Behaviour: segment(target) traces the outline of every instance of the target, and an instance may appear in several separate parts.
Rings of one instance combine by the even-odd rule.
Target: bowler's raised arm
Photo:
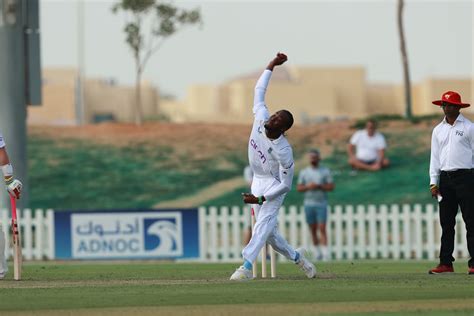
[[[277,55],[270,61],[265,70],[262,74],[258,80],[255,88],[254,101],[253,113],[255,114],[260,106],[265,106],[265,96],[266,90],[270,80],[272,72],[275,66],[279,66],[286,62],[288,58],[285,54],[281,53],[277,53]]]

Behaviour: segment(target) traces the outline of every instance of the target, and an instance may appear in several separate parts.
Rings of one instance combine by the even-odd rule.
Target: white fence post
[[[22,238],[20,238],[23,245],[23,252],[22,250],[23,255],[26,260],[31,260],[33,256],[32,257],[32,252],[33,244],[32,246],[33,239],[33,235],[32,231],[33,225],[32,218],[31,209],[24,209],[23,211],[17,210],[18,214],[20,215],[18,220],[20,224],[19,227]],[[23,230],[20,229],[23,228]]]
[[[209,225],[210,223],[209,234],[210,232],[209,241],[210,248],[209,250],[210,256],[210,260],[215,262],[218,261],[218,247],[217,220],[217,208],[215,207],[210,207],[209,210]]]
[[[411,259],[411,248],[410,229],[411,224],[410,220],[411,218],[410,215],[410,206],[405,204],[402,207],[402,212],[403,234],[403,249],[404,259]]]
[[[220,233],[221,247],[220,245],[221,252],[221,256],[223,261],[228,261],[230,257],[228,253],[232,250],[231,249],[229,241],[229,208],[227,207],[221,207],[220,212],[221,212],[220,221],[220,229],[221,227]]]
[[[414,219],[414,233],[412,234],[415,238],[415,258],[418,259],[422,259],[423,250],[423,240],[422,219],[422,208],[420,204],[415,204],[413,213]]]
[[[243,227],[243,231],[246,232],[247,228],[246,223],[244,218],[241,222],[240,213],[240,208],[234,205],[231,209],[231,220],[232,224],[231,228],[232,234],[232,239],[233,243],[231,247],[230,247],[232,259],[240,259],[240,250],[243,245],[241,237],[241,223],[242,221]],[[250,214],[244,211],[244,215],[250,216]]]
[[[35,259],[40,260],[41,260],[44,253],[44,245],[43,241],[44,231],[44,214],[42,209],[37,209],[35,212],[34,220],[33,221],[34,225],[36,228],[35,233],[34,244],[33,255]]]
[[[343,219],[342,214],[342,206],[338,205],[334,207],[334,211],[335,233],[335,258],[339,260],[342,259],[343,244],[342,241],[343,236],[342,235],[342,223]]]
[[[362,205],[358,205],[357,208],[357,216],[356,214],[357,219],[358,239],[358,259],[362,259],[366,258],[366,244],[365,211],[365,207]]]
[[[345,209],[346,227],[346,233],[345,238],[347,247],[345,248],[346,258],[350,260],[354,258],[354,229],[353,231],[354,225],[354,207],[351,205],[346,205]]]
[[[333,251],[335,247],[333,247],[334,242],[333,233],[332,223],[333,223],[334,208],[333,207],[329,205],[328,208],[328,218],[326,228],[327,237],[328,251],[328,255],[330,259],[333,258]],[[310,239],[311,245],[313,245],[313,243],[312,239]],[[308,230],[308,235],[310,235],[309,228]],[[306,219],[303,220],[306,222]]]
[[[373,259],[377,258],[377,238],[376,223],[377,219],[376,214],[376,206],[374,205],[369,205],[368,208],[369,233],[369,250],[370,256],[369,258]]]
[[[55,246],[54,225],[54,212],[51,208],[46,211],[46,219],[45,223],[47,227],[47,241],[48,239],[47,247],[47,251],[45,252],[48,259],[54,259],[55,255]]]
[[[311,238],[310,240],[310,234],[306,220],[305,215],[304,206],[300,206],[299,211],[298,219],[297,219],[301,225],[300,233],[301,235],[300,237],[302,246],[310,252],[313,246],[313,242]],[[330,245],[329,240],[328,241],[328,245]]]
[[[289,219],[288,217],[289,223],[290,232],[289,235],[289,240],[288,240],[290,245],[297,245],[297,239],[298,241],[297,234],[297,207],[295,206],[290,206],[289,209]]]
[[[379,210],[380,232],[380,245],[381,245],[380,249],[381,257],[385,259],[389,257],[389,247],[388,243],[389,239],[388,228],[388,223],[390,219],[388,215],[388,206],[386,205],[381,205]]]
[[[400,234],[400,210],[398,205],[395,204],[390,207],[391,212],[392,232],[392,238],[391,242],[392,256],[393,259],[399,259],[400,257],[400,247],[401,243]]]

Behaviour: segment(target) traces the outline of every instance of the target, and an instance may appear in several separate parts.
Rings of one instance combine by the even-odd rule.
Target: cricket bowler
[[[270,62],[257,82],[255,89],[254,103],[253,107],[254,121],[248,145],[248,151],[249,163],[254,175],[251,188],[251,193],[243,193],[243,199],[246,204],[253,204],[256,216],[256,222],[251,239],[242,252],[244,263],[231,275],[230,280],[239,281],[253,280],[252,264],[267,241],[273,249],[298,265],[308,278],[314,278],[316,274],[316,268],[305,256],[306,251],[302,248],[294,250],[279,232],[277,225],[277,215],[286,195],[291,189],[294,170],[294,164],[292,148],[284,134],[293,124],[293,116],[288,110],[281,110],[270,116],[264,98],[274,67],[281,65],[287,61],[287,56],[279,52],[274,59]]]

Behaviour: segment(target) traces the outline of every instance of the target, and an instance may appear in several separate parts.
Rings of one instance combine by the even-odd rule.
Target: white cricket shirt
[[[441,171],[454,171],[460,169],[470,169],[474,168],[474,124],[460,113],[453,125],[446,122],[446,118],[435,127],[432,134],[430,168],[430,184],[439,184],[439,176]]]
[[[249,163],[254,174],[254,183],[268,183],[268,188],[262,188],[260,190],[268,201],[280,195],[288,192],[291,188],[292,181],[294,170],[294,164],[292,148],[286,138],[282,135],[273,141],[266,136],[264,124],[269,119],[270,115],[264,100],[266,90],[272,74],[271,70],[265,70],[257,82],[255,89],[254,104],[253,109],[254,117],[254,121],[249,141],[248,150]],[[255,181],[259,179],[264,179],[268,180],[273,179],[280,184],[274,186],[274,181]]]
[[[372,161],[377,160],[378,156],[378,151],[386,148],[386,142],[384,137],[380,132],[375,132],[373,136],[369,136],[367,130],[363,129],[365,130],[360,130],[354,133],[350,140],[350,144],[354,145],[356,148],[356,158],[363,161]]]

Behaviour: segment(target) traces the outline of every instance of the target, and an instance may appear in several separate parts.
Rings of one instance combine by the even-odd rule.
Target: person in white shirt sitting
[[[353,134],[348,145],[349,163],[354,170],[359,170],[376,171],[389,166],[390,162],[385,156],[386,142],[384,137],[381,133],[376,131],[377,124],[374,120],[371,119],[366,122],[366,128],[363,130],[359,130]]]

